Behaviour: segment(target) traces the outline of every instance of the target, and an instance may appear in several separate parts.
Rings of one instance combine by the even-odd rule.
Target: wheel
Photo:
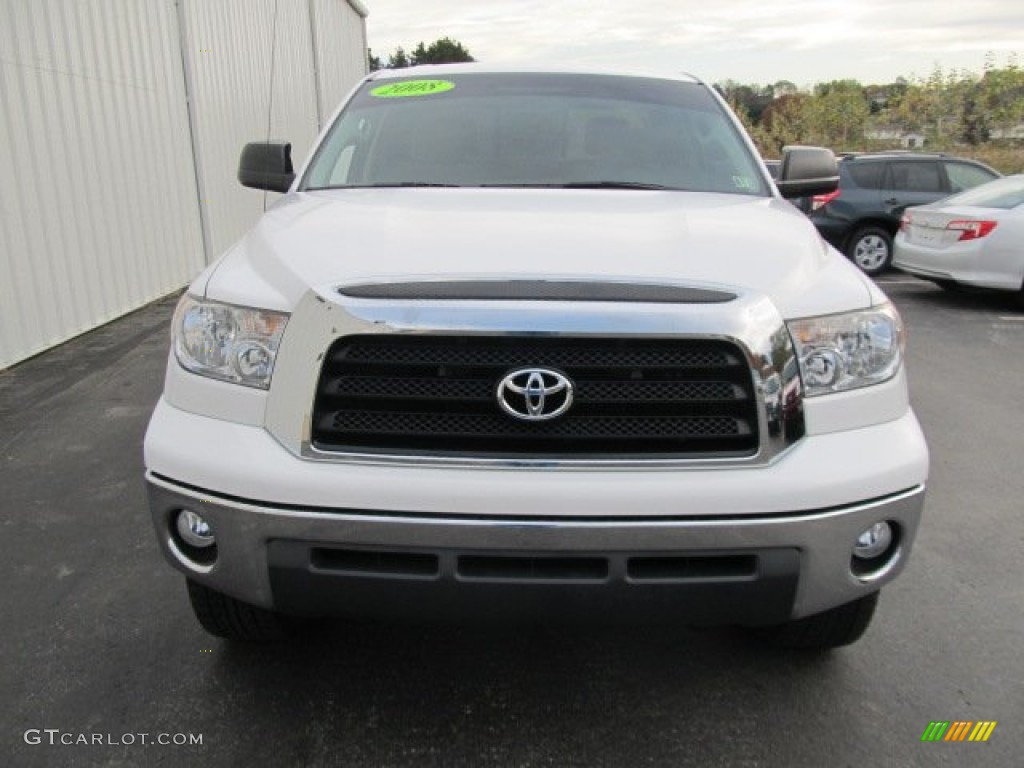
[[[213,635],[230,640],[257,643],[273,642],[284,638],[289,634],[290,624],[285,616],[270,610],[249,604],[188,579],[187,586],[190,602],[197,620],[206,631]]]
[[[885,230],[879,227],[870,226],[859,229],[852,237],[847,248],[847,255],[864,273],[873,276],[879,275],[891,265],[893,247],[892,236]]]
[[[879,597],[879,591],[852,602],[841,605],[823,612],[774,626],[758,628],[756,632],[763,640],[779,647],[808,650],[825,650],[852,644],[864,634],[873,616]]]

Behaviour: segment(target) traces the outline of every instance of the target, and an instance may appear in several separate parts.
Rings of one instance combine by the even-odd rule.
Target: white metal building
[[[365,8],[359,0],[0,0],[0,369],[182,287],[249,227],[266,205],[265,193],[241,188],[235,180],[239,153],[245,142],[270,138],[291,140],[296,165],[306,156],[324,120],[366,70]]]

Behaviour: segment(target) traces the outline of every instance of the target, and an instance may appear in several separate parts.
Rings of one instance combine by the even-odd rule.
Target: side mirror
[[[238,180],[244,186],[256,189],[286,193],[291,186],[295,178],[291,157],[291,143],[256,142],[245,145],[241,154],[238,171]]]
[[[826,194],[835,191],[839,184],[839,171],[834,154],[828,149],[816,147],[788,146],[783,148],[783,157],[776,184],[783,198],[795,198]]]

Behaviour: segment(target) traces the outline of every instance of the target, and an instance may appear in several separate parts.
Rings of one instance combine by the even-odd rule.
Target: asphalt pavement
[[[146,509],[141,444],[148,416],[161,391],[173,299],[166,299],[0,374],[0,766],[560,766],[1019,766],[1024,764],[1024,459],[1024,312],[1003,295],[947,294],[932,285],[894,273],[881,280],[908,325],[912,400],[931,444],[932,470],[925,518],[906,573],[884,590],[873,625],[858,644],[823,656],[770,650],[732,630],[441,627],[331,622],[281,647],[239,647],[206,636],[192,617],[181,576],[161,560]],[[987,743],[921,742],[930,721],[997,721]]]

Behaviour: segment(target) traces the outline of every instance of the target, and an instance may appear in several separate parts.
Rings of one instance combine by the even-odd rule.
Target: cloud
[[[478,59],[494,63],[535,62],[664,71],[694,69],[710,79],[730,78],[766,82],[783,78],[803,82],[839,77],[856,77],[869,80],[930,71],[934,64],[980,70],[986,51],[1024,51],[1024,4],[1019,0],[976,0],[970,4],[916,0],[790,0],[647,1],[606,0],[369,0],[368,34],[371,47],[379,54],[448,36],[459,39]]]

